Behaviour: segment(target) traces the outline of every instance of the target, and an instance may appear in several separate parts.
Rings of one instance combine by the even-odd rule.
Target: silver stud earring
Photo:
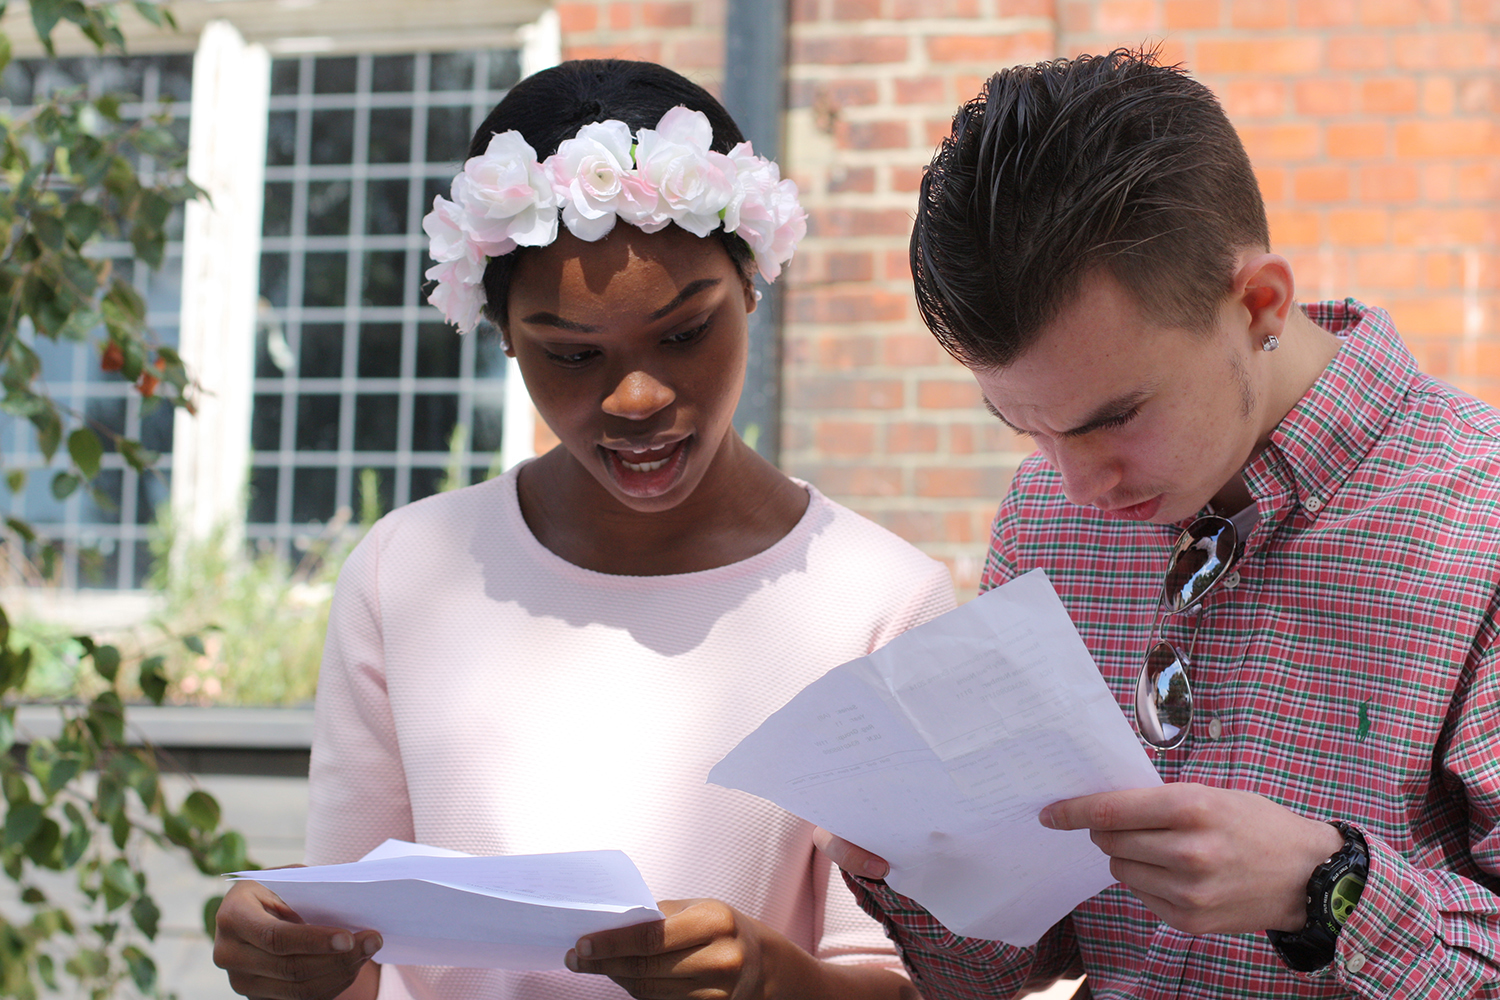
[[[1269,352],[1276,350],[1279,345],[1279,340],[1277,336],[1273,334],[1269,334],[1264,337],[1262,344],[1262,351]]]

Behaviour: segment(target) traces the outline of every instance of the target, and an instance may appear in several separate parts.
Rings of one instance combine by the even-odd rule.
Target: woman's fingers
[[[382,946],[379,933],[369,930],[354,932],[341,928],[307,925],[272,892],[256,882],[240,881],[227,893],[216,918],[214,962],[229,973],[230,986],[243,995],[288,1000],[319,1000],[336,996],[354,980],[361,967]]]

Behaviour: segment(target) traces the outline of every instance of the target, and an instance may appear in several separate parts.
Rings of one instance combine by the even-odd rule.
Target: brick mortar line
[[[961,34],[971,37],[1002,37],[1033,32],[1060,34],[1057,23],[1048,17],[1026,16],[991,18],[981,16],[974,18],[957,17],[948,19],[928,18],[899,19],[891,18],[838,21],[822,19],[814,21],[791,19],[787,25],[790,40],[897,35],[929,35],[950,36]]]

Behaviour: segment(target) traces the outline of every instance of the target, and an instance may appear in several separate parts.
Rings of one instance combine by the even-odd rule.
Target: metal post
[[[786,0],[728,0],[723,91],[723,102],[757,153],[776,160],[780,155],[785,92],[785,59],[787,39]],[[763,297],[750,319],[750,349],[745,388],[735,416],[735,425],[763,456],[775,463],[779,457],[781,430],[781,329],[783,280],[762,289]]]

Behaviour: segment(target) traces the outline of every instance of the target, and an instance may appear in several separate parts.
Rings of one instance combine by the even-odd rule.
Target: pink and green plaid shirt
[[[1328,370],[1274,432],[1271,445],[1244,473],[1262,518],[1248,540],[1235,585],[1206,601],[1191,672],[1197,714],[1185,745],[1156,757],[1161,778],[1257,792],[1313,819],[1342,819],[1361,829],[1371,850],[1369,882],[1339,938],[1335,962],[1314,974],[1294,973],[1276,957],[1264,934],[1191,936],[1168,927],[1118,884],[1081,905],[1031,949],[952,935],[916,904],[878,883],[848,879],[860,901],[892,933],[925,1000],[1007,997],[1084,971],[1095,998],[1358,997],[1402,1000],[1500,997],[1500,449],[1500,412],[1418,372],[1385,312],[1349,300],[1307,306],[1311,318],[1345,340]],[[1175,527],[1113,521],[1065,502],[1056,473],[1035,457],[1024,464],[997,516],[984,583],[991,587],[1038,566],[1045,569],[1128,716]],[[1166,636],[1185,644],[1192,621],[1165,623]]]

